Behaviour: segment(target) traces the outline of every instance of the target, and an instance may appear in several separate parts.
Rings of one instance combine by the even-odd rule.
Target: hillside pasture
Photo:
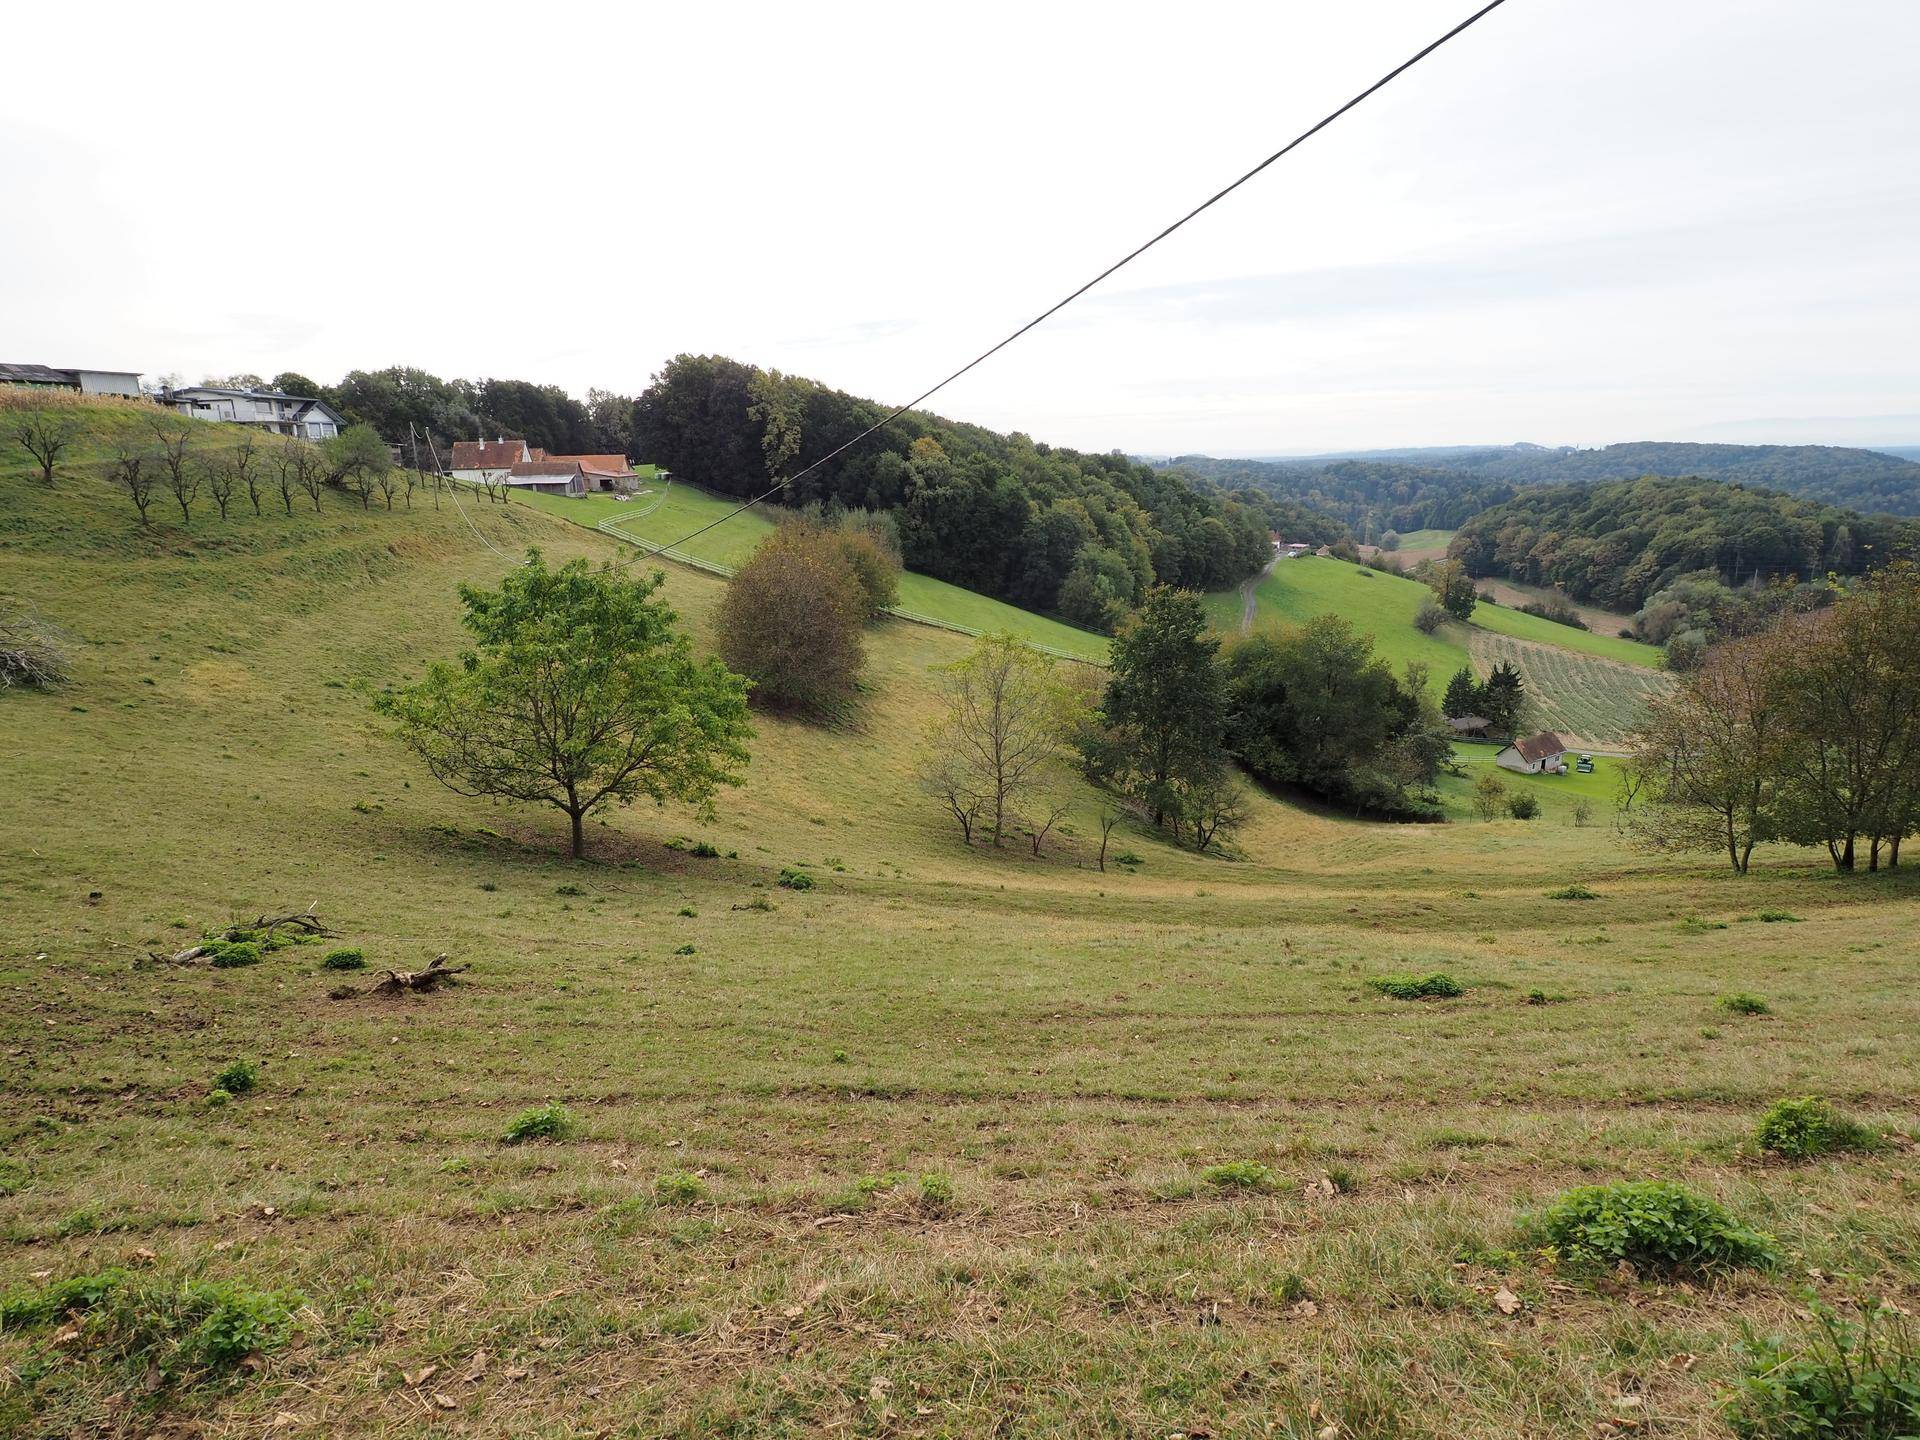
[[[899,607],[946,624],[981,633],[1004,630],[1023,639],[1095,663],[1105,663],[1109,639],[923,574],[904,572],[899,585]],[[655,544],[672,545],[691,532],[729,514],[739,502],[712,494],[678,480],[629,502],[606,495],[568,497],[529,493],[513,497],[561,519],[591,527],[613,518],[624,532]],[[777,524],[778,510],[758,508],[737,515],[685,545],[687,554],[727,567],[737,567]]]
[[[838,729],[763,717],[747,782],[706,819],[677,809],[616,810],[590,826],[591,861],[566,862],[561,819],[446,792],[391,742],[370,701],[461,646],[456,584],[495,585],[524,548],[633,563],[632,549],[520,504],[445,508],[369,512],[331,492],[320,510],[137,528],[130,506],[82,467],[49,491],[0,449],[0,600],[28,604],[74,638],[74,683],[0,699],[0,1434],[46,1435],[870,1437],[1453,1437],[1732,1436],[1720,1402],[1749,1329],[1799,1336],[1808,1296],[1920,1306],[1919,882],[1910,871],[1840,878],[1806,853],[1769,847],[1740,881],[1710,860],[1652,859],[1551,807],[1606,775],[1532,781],[1551,808],[1537,821],[1383,826],[1256,794],[1236,859],[1199,859],[1126,822],[1097,870],[1099,796],[1082,787],[1049,854],[967,847],[912,778],[939,703],[933,668],[966,653],[964,637],[902,623],[876,627],[861,711]],[[1522,1220],[1569,1185],[1644,1177],[1683,1181],[1778,1238],[1777,1271],[1580,1274],[1530,1241]],[[206,1285],[293,1293],[289,1335],[214,1376],[165,1369],[168,1305]],[[1887,1136],[1878,1149],[1790,1165],[1754,1153],[1753,1125],[1775,1099],[1819,1092]],[[207,929],[310,903],[341,934],[234,969],[168,961]],[[370,976],[445,952],[471,968],[434,996],[330,998],[329,945],[362,949]],[[722,582],[666,565],[665,593],[704,647]],[[121,1270],[112,1304],[36,1318],[50,1287]],[[1461,982],[1456,999],[1394,1000],[1368,980],[1438,970]],[[554,1138],[508,1143],[518,1117],[554,1104],[572,1121]],[[215,1078],[239,1060],[258,1070],[253,1090],[210,1104]],[[1737,1016],[1717,1003],[1733,990],[1763,995],[1769,1015]]]

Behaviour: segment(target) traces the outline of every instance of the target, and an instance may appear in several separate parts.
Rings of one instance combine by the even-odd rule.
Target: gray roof
[[[54,368],[36,364],[16,364],[0,363],[0,383],[49,384],[79,385],[78,371]]]

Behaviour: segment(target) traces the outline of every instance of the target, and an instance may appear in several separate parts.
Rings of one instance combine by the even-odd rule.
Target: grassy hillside
[[[1238,862],[1200,860],[1125,828],[1113,846],[1139,862],[1093,870],[1093,796],[1082,793],[1057,856],[965,851],[910,778],[935,701],[927,669],[964,652],[960,636],[898,623],[875,630],[865,711],[842,731],[761,719],[748,782],[707,825],[677,810],[617,812],[592,831],[593,863],[567,864],[560,820],[450,795],[410,763],[369,713],[370,695],[457,648],[455,583],[494,583],[507,566],[448,509],[366,513],[329,495],[322,511],[137,530],[127,502],[78,474],[48,492],[0,450],[0,599],[27,603],[75,637],[76,679],[65,692],[0,694],[0,1295],[0,1434],[774,1436],[1435,1436],[1727,1435],[1717,1404],[1745,1325],[1793,1333],[1806,1291],[1920,1303],[1919,1051],[1920,882],[1901,874],[1835,880],[1801,852],[1766,852],[1750,878],[1628,852],[1606,819],[1386,827],[1260,798]],[[1780,1237],[1783,1268],[1690,1280],[1570,1275],[1520,1238],[1517,1217],[1568,1185],[1640,1176],[1684,1180]],[[373,965],[414,967],[443,950],[472,969],[434,997],[336,1000],[310,946],[230,970],[150,962],[233,917],[314,904]],[[148,1368],[191,1281],[298,1291],[291,1341],[214,1384]],[[1765,1104],[1816,1089],[1905,1137],[1876,1152],[1798,1166],[1759,1162],[1743,1146]],[[497,549],[618,557],[618,546],[525,506],[477,507],[471,518]],[[102,1319],[31,1318],[45,1286],[121,1266],[133,1277]],[[1368,976],[1436,968],[1470,987],[1455,1001],[1395,1002],[1365,988]],[[568,1140],[504,1145],[509,1121],[552,1100],[578,1122]],[[666,590],[703,637],[719,582],[672,567]],[[260,1066],[254,1093],[209,1106],[213,1074],[241,1057]],[[1732,989],[1763,993],[1772,1016],[1732,1017],[1715,1003]],[[780,869],[805,866],[817,887],[782,889]],[[1576,881],[1599,900],[1547,898]]]
[[[1539,720],[1589,744],[1618,744],[1632,732],[1646,698],[1666,687],[1659,649],[1615,636],[1565,626],[1509,608],[1482,602],[1467,626],[1451,621],[1433,635],[1422,634],[1412,622],[1432,593],[1420,582],[1327,558],[1280,561],[1255,588],[1255,624],[1273,621],[1298,623],[1322,613],[1338,613],[1375,638],[1375,649],[1397,668],[1410,660],[1425,663],[1436,696],[1459,667],[1471,663],[1483,676],[1501,659],[1518,665],[1538,703]],[[1207,596],[1207,611],[1215,627],[1228,634],[1238,633],[1245,603],[1237,590]]]
[[[1080,658],[1105,663],[1108,639],[928,576],[907,571],[900,579],[899,606],[946,623],[983,631],[1002,630]],[[563,497],[530,493],[514,497],[547,513],[591,527],[610,517],[619,518],[623,531],[658,544],[671,544],[692,531],[727,514],[738,504],[677,480],[668,487],[656,508],[651,495],[627,503],[608,496]],[[717,564],[737,567],[773,527],[767,511],[747,511],[691,541],[686,553]]]

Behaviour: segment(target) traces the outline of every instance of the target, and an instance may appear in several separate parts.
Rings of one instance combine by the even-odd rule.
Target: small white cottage
[[[1496,754],[1495,763],[1504,768],[1523,774],[1557,774],[1566,772],[1565,754],[1567,746],[1555,732],[1542,732],[1531,736],[1515,739]]]

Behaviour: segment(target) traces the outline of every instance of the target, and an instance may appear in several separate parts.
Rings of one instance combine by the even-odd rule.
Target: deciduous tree
[[[751,733],[745,703],[745,681],[713,660],[696,660],[672,610],[655,595],[664,577],[633,579],[608,566],[595,571],[583,559],[552,569],[532,550],[525,566],[510,573],[496,591],[462,586],[463,622],[476,644],[457,664],[438,663],[421,682],[381,698],[377,708],[396,722],[398,736],[441,782],[458,793],[554,806],[570,817],[572,856],[584,855],[584,819],[611,802],[675,800],[708,813],[719,786],[739,784]]]
[[[40,468],[43,483],[50,487],[54,485],[62,456],[73,444],[79,433],[79,420],[71,411],[48,408],[37,408],[16,412],[8,421],[8,430],[12,437],[31,457]]]
[[[867,595],[838,543],[828,532],[806,524],[782,524],[753,552],[728,583],[718,616],[719,651],[730,667],[752,679],[754,702],[826,718],[839,713],[852,701],[866,659],[862,631],[868,612]]]

